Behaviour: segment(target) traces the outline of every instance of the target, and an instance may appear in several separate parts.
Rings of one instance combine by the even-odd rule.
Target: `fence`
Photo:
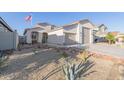
[[[13,49],[17,49],[18,45],[18,34],[15,32],[0,32],[0,50],[4,50]]]

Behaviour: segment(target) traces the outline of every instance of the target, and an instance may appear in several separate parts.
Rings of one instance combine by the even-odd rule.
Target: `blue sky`
[[[116,13],[108,12],[32,12],[32,26],[39,22],[46,22],[59,26],[70,23],[74,21],[80,20],[83,19],[88,19],[93,22],[93,23],[97,25],[101,24],[105,24],[108,28],[108,31],[119,31],[124,33],[124,13],[122,12],[123,13],[115,12]],[[25,17],[29,15],[31,13],[27,12],[0,12],[0,16],[14,29],[18,29],[17,30],[20,35],[22,35],[25,28],[27,28],[31,27],[30,23],[25,22]]]

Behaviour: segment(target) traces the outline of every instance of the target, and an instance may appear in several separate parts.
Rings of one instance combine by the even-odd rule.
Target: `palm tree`
[[[108,40],[109,44],[115,43],[115,39],[116,40],[114,35],[110,33],[108,33],[105,38]]]

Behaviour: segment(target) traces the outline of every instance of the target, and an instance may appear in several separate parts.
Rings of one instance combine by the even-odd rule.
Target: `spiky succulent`
[[[38,50],[34,48],[33,50],[32,48],[33,53],[36,54],[38,53]]]
[[[67,59],[65,62],[65,65],[62,66],[63,71],[66,79],[69,80],[74,80],[78,79],[88,71],[94,64],[91,62],[86,60],[86,62],[81,61],[79,64],[77,64],[73,62],[71,62]]]
[[[2,56],[1,58],[0,56],[0,67],[2,65],[4,61],[5,61],[10,57],[6,56]]]

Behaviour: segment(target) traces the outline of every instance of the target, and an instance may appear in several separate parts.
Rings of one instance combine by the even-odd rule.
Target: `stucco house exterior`
[[[47,43],[52,44],[65,45],[82,44],[88,44],[93,43],[93,34],[94,24],[87,19],[83,19],[85,20],[81,20],[68,24],[65,25],[60,27],[46,23],[39,23],[37,24],[32,28],[25,29],[24,34],[25,38],[26,36],[26,41],[28,44],[37,43]]]
[[[95,27],[93,32],[94,42],[105,42],[107,40],[105,38],[108,32],[107,30],[107,26],[104,25],[104,24],[100,24],[102,25],[96,26]]]
[[[72,23],[70,24],[65,25],[59,28],[57,28],[48,33],[48,43],[63,45],[67,45],[80,44],[88,44],[93,43],[93,34],[94,24],[93,24],[87,19],[83,19],[85,20],[80,20]]]
[[[119,42],[119,43],[123,43],[124,45],[124,33],[120,33],[115,37],[116,39],[116,43]]]
[[[113,32],[108,32],[110,33],[114,36],[116,41],[115,40],[115,44],[124,44],[124,33],[120,33],[119,31],[111,31]]]
[[[29,44],[42,43],[47,43],[48,36],[48,32],[49,32],[53,29],[57,27],[54,25],[49,24],[45,22],[44,23],[40,23],[36,24],[33,28],[29,28],[25,29],[24,34],[23,32],[25,39],[26,37],[26,43]]]
[[[18,36],[17,32],[12,29],[0,16],[0,50],[4,50],[17,49],[18,45]]]

